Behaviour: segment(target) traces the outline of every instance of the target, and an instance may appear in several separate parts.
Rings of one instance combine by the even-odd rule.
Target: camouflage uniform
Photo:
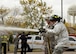
[[[46,37],[44,37],[44,41],[45,43],[44,42],[45,50],[45,54],[52,54],[55,44],[55,39],[53,35],[53,34],[46,33],[46,35],[45,33]]]
[[[55,43],[55,38],[53,33],[49,33],[45,32],[47,33],[43,33],[40,35],[44,36],[44,53],[47,54],[52,54],[52,53],[54,49],[55,44],[56,42]],[[51,29],[53,28],[51,27],[47,27]]]
[[[14,45],[15,44],[14,50],[14,54],[17,54],[18,46],[19,38],[17,37],[20,35],[16,35],[18,36],[13,40],[15,41]]]

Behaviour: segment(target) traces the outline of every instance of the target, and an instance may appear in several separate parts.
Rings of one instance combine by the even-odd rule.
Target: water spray
[[[33,32],[39,32],[39,30],[38,29],[34,29],[24,28],[12,27],[10,27],[0,26],[0,30],[3,31],[3,30],[10,31],[25,31],[30,32],[28,31]]]

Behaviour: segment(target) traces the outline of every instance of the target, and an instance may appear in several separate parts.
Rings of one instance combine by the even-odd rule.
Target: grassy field
[[[7,50],[7,52],[11,52],[10,53],[14,52],[14,44],[10,44],[9,49],[10,51]],[[34,49],[33,52],[41,52],[43,50],[39,49]],[[20,49],[18,49],[18,52],[20,52]]]
[[[7,50],[9,52],[14,52],[14,44],[10,44],[9,49],[9,51]]]

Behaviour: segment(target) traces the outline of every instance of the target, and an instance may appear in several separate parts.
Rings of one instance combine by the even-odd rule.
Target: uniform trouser
[[[14,54],[17,54],[18,47],[18,43],[19,39],[17,37],[15,40],[14,46],[15,44],[14,50]]]
[[[10,43],[8,41],[8,51],[10,51],[10,47],[9,49]]]
[[[3,49],[3,53],[6,54],[6,43],[2,43]]]
[[[14,54],[17,54],[18,44],[15,44],[14,50]]]
[[[21,54],[24,54],[22,53],[26,54],[26,47],[27,45],[26,44],[22,44],[21,47]]]
[[[48,46],[49,48],[47,41],[44,45],[44,54],[48,54],[52,52],[53,52],[54,48],[54,45],[50,45],[50,47],[48,50]],[[48,52],[50,48],[51,48],[51,50],[52,51]]]
[[[55,49],[54,50],[52,54],[62,54],[64,50],[63,47],[59,47]]]
[[[66,46],[62,46],[56,45],[54,50],[52,54],[63,54],[64,51],[68,49],[67,48]]]
[[[44,45],[44,54],[48,54],[47,42],[45,42]]]

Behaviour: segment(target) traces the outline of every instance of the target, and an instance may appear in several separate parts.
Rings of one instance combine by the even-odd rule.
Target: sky
[[[53,12],[55,14],[59,14],[57,15],[61,16],[61,0],[44,0],[48,3],[47,4],[52,6]],[[68,13],[67,15],[68,8],[72,6],[72,5],[76,5],[76,0],[62,0],[63,2],[63,18],[67,20],[68,21],[72,19],[68,19]],[[71,17],[71,16],[70,15],[70,17]],[[72,22],[72,21],[71,20],[71,22]]]
[[[58,15],[61,16],[61,0],[41,0],[46,2],[48,6],[52,6],[53,13]],[[0,0],[0,6],[4,6],[12,8],[13,7],[21,6],[19,2],[19,0]],[[67,16],[67,12],[69,7],[73,5],[76,5],[76,0],[63,0],[63,18],[65,18],[66,20]]]

